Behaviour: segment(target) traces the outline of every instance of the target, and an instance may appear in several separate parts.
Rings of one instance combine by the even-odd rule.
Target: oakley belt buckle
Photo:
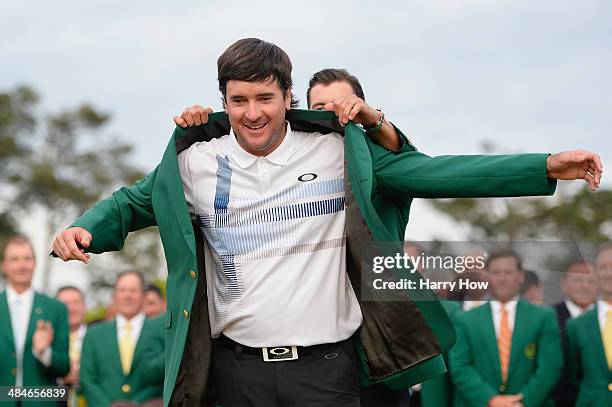
[[[272,362],[294,360],[298,360],[297,346],[286,346],[284,347],[276,347],[270,348],[264,347],[262,348],[263,356],[263,360],[267,362]]]

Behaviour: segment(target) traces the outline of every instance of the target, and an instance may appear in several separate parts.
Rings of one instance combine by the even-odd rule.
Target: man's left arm
[[[555,154],[477,155],[454,155],[431,157],[404,146],[399,154],[388,151],[374,144],[371,148],[378,192],[385,195],[402,197],[435,198],[499,197],[549,195],[554,193],[557,179],[585,179],[593,191],[599,186],[601,175],[601,163],[597,154],[579,151],[574,151]]]
[[[542,323],[542,331],[539,342],[537,345],[537,364],[535,372],[531,375],[529,380],[520,392],[523,394],[523,404],[526,406],[534,406],[543,405],[545,400],[549,398],[560,376],[563,365],[563,356],[561,348],[560,332],[554,311],[547,309],[549,313],[546,318]]]

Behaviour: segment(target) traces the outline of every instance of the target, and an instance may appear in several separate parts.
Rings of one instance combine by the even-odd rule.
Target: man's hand
[[[379,120],[383,119],[382,127],[374,134],[369,133],[370,137],[378,144],[393,151],[397,151],[402,145],[400,138],[395,129],[389,122],[382,117],[382,113],[365,103],[365,101],[355,95],[352,95],[342,100],[325,104],[323,109],[329,111],[334,111],[339,120],[342,125],[346,125],[349,121],[369,127],[374,127],[378,124]]]
[[[68,375],[63,378],[63,383],[67,385],[75,386],[79,384],[79,380],[80,370],[79,361],[75,361],[71,362],[71,369]]]
[[[497,395],[491,398],[488,403],[487,407],[522,407],[523,405],[521,401],[523,397],[521,393],[517,395]]]
[[[214,111],[211,107],[205,108],[197,104],[189,108],[184,109],[180,116],[175,116],[173,120],[174,120],[175,124],[184,128],[194,126],[198,126],[204,124],[208,122],[208,115]]]
[[[591,190],[594,191],[599,187],[602,173],[602,164],[600,158],[597,154],[591,152],[580,150],[575,150],[555,154],[548,156],[546,164],[547,176],[554,179],[567,180],[583,179],[588,183]]]
[[[37,355],[41,355],[46,349],[50,347],[53,340],[54,333],[53,328],[50,322],[41,320],[37,321],[36,329],[33,335],[32,342],[33,351]]]
[[[72,260],[79,260],[87,264],[89,261],[90,257],[83,248],[88,248],[92,239],[91,234],[83,228],[77,227],[73,227],[66,229],[56,236],[53,242],[53,250],[58,257],[65,261]],[[82,248],[78,248],[79,244]]]
[[[325,104],[323,108],[328,111],[334,111],[339,120],[342,125],[346,124],[350,121],[367,126],[375,126],[380,118],[381,112],[371,107],[363,100],[354,94],[342,100]]]

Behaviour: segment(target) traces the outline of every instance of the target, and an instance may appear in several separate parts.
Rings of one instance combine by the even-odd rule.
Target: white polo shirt
[[[179,155],[179,166],[189,211],[202,229],[205,239],[205,255],[209,310],[212,335],[217,338],[221,333],[244,345],[255,347],[293,345],[304,346],[335,342],[349,338],[361,325],[362,317],[358,302],[346,273],[344,166],[343,140],[338,133],[326,134],[292,131],[287,122],[287,133],[281,145],[266,157],[254,156],[240,147],[233,132],[226,136],[206,142],[196,143]]]

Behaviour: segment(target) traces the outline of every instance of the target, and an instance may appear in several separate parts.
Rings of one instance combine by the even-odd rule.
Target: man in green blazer
[[[295,131],[327,133],[334,137],[334,130],[344,133],[344,158],[333,162],[345,162],[346,266],[336,271],[340,277],[346,271],[355,290],[359,293],[361,279],[372,259],[372,250],[387,250],[373,244],[380,241],[399,242],[389,255],[400,253],[411,200],[416,197],[551,195],[555,186],[554,178],[570,179],[585,178],[594,190],[598,186],[601,168],[597,155],[584,152],[554,155],[431,157],[418,153],[405,139],[396,140],[373,142],[356,124],[348,123],[358,115],[349,108],[338,115],[345,128],[338,126],[334,113],[291,110],[291,64],[265,60],[270,53],[278,55],[279,48],[258,39],[245,39],[231,46],[226,53],[244,45],[265,51],[239,54],[234,58],[221,57],[219,63],[220,87],[229,112],[209,115],[207,124],[187,130],[176,129],[159,166],[134,186],[121,189],[88,211],[68,229],[58,235],[53,244],[54,252],[64,260],[77,259],[88,263],[90,256],[83,251],[97,253],[121,249],[128,232],[158,224],[168,264],[166,330],[166,379],[164,385],[164,403],[178,406],[188,400],[205,405],[215,402],[211,394],[212,341],[207,293],[206,262],[212,259],[204,255],[205,238],[200,224],[192,224],[176,156],[198,142],[205,142],[226,137],[233,129],[244,158],[265,156],[282,144],[288,121]],[[382,382],[402,388],[446,371],[441,353],[454,344],[454,330],[443,307],[430,295],[431,301],[413,301],[413,292],[406,292],[406,302],[363,301],[359,304],[363,320],[359,330],[353,334],[358,353],[362,384]],[[246,90],[246,96],[233,99],[226,94],[229,88]],[[221,196],[217,204],[219,210],[225,210],[228,201]],[[300,182],[312,180],[314,175],[309,173],[295,178]],[[381,130],[381,114],[369,133]],[[321,163],[335,155],[321,151]],[[232,72],[228,76],[222,60],[229,63]],[[264,114],[273,105],[274,114]],[[406,278],[421,279],[418,274]],[[244,118],[257,117],[256,122]],[[284,108],[276,109],[280,102]]]
[[[606,243],[598,249],[594,265],[594,274],[598,284],[600,295],[595,308],[576,318],[567,322],[566,329],[568,348],[570,376],[574,386],[578,389],[577,407],[598,406],[612,406],[612,243]]]
[[[456,344],[449,352],[451,377],[455,387],[454,406],[486,407],[517,406],[537,407],[554,405],[551,395],[560,374],[563,363],[559,330],[554,311],[550,308],[538,306],[519,298],[520,288],[524,277],[519,256],[510,251],[498,251],[490,254],[487,260],[490,293],[493,299],[485,304],[457,316],[455,320],[458,335]]]
[[[134,271],[120,273],[115,283],[113,298],[117,311],[116,317],[113,321],[97,324],[87,330],[82,349],[80,388],[89,406],[107,406],[116,401],[131,401],[139,403],[161,397],[163,388],[160,383],[149,384],[145,378],[146,374],[144,357],[145,351],[143,344],[148,342],[150,337],[157,336],[155,329],[147,319],[142,310],[144,298],[144,280],[141,273]]]
[[[0,293],[0,386],[57,386],[56,379],[65,376],[70,369],[68,353],[68,320],[66,307],[60,302],[34,291],[31,285],[36,263],[33,248],[27,240],[19,235],[8,239],[0,254],[1,260],[0,266],[6,278],[7,284],[6,290]],[[26,402],[27,406],[48,405],[48,402]],[[7,405],[17,405],[9,401]]]

